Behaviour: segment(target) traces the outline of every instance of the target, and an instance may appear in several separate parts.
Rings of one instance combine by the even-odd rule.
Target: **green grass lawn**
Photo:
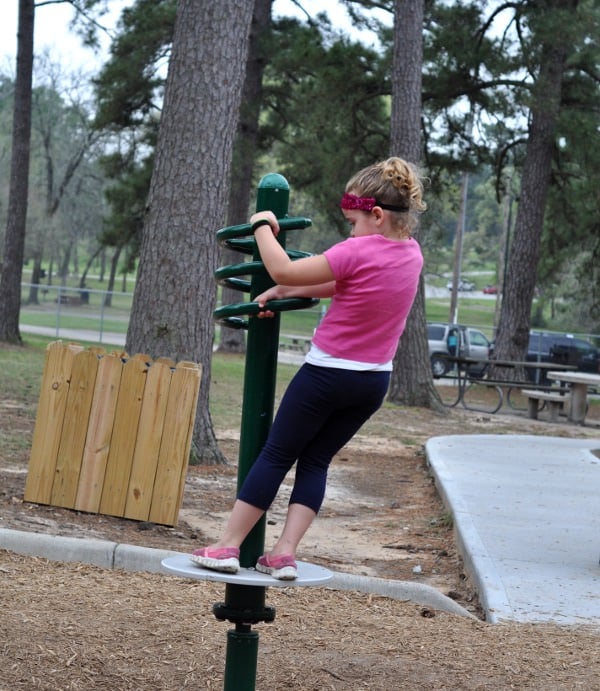
[[[39,385],[41,380],[44,364],[47,340],[36,338],[28,339],[26,347],[0,345],[0,379],[2,383],[0,394],[4,400],[8,399],[28,406],[36,404],[39,392]]]
[[[90,308],[86,310],[79,306],[76,313],[63,309],[59,315],[54,311],[47,311],[25,307],[20,311],[20,323],[28,325],[55,328],[57,324],[61,328],[95,330],[99,330],[100,324],[103,331],[108,331],[126,334],[129,320],[129,312],[124,312],[120,315],[109,312],[102,320],[98,313]]]

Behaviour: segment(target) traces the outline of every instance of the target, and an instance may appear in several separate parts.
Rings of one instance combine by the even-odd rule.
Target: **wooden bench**
[[[54,301],[58,304],[71,305],[78,306],[85,305],[89,304],[89,292],[85,291],[81,291],[78,295],[72,295],[61,293],[59,295]]]
[[[54,302],[66,305],[82,305],[82,299],[77,297],[62,294],[54,300],[56,301]]]
[[[522,389],[521,394],[528,399],[528,416],[533,419],[538,419],[538,413],[540,409],[539,404],[539,400],[548,407],[550,415],[550,420],[554,422],[557,421],[559,413],[565,402],[569,400],[569,395],[561,392],[556,392]]]

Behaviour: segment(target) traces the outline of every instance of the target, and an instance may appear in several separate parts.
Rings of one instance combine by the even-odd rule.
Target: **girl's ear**
[[[376,224],[379,225],[383,220],[385,215],[383,210],[380,206],[376,206],[372,208],[372,213],[374,217]]]

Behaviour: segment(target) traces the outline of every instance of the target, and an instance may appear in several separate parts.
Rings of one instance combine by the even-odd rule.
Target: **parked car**
[[[498,288],[494,285],[486,285],[483,289],[482,293],[487,294],[494,295],[498,293]]]
[[[458,355],[481,360],[487,360],[491,352],[491,344],[488,338],[479,330],[459,324],[431,323],[427,324],[429,354],[434,377],[442,377],[455,366],[450,358]],[[475,376],[482,374],[485,365],[474,365],[469,366],[469,373]]]
[[[600,372],[600,350],[591,343],[583,339],[577,338],[567,334],[560,334],[532,331],[530,333],[528,351],[526,360],[532,362],[538,361],[576,366],[579,371],[590,372],[596,374]],[[537,374],[534,369],[530,371],[532,378]]]
[[[475,287],[475,284],[463,278],[458,280],[457,289],[459,291],[473,291]],[[447,284],[447,289],[451,291],[453,288],[453,282],[449,281]]]

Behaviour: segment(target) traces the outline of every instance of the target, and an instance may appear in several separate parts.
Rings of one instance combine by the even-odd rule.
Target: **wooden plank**
[[[99,360],[94,393],[92,402],[88,429],[85,446],[83,453],[82,465],[74,508],[81,511],[96,513],[99,509],[112,435],[123,364],[120,356],[111,354],[103,357]]]
[[[62,430],[73,360],[76,354],[83,348],[74,344],[65,344],[58,341],[48,344],[46,351],[46,357],[41,386],[24,495],[25,501],[46,504],[50,503],[56,465],[56,461]]]
[[[123,367],[118,396],[111,442],[100,504],[100,513],[118,516],[123,516],[127,497],[127,490],[137,436],[138,425],[146,379],[150,359],[147,355],[139,354],[129,359]]]
[[[176,501],[174,513],[169,524],[174,525],[177,523],[178,515],[183,499],[184,490],[191,449],[194,428],[198,401],[198,396],[202,375],[202,365],[193,362],[181,361],[178,366],[181,368],[195,369],[198,373],[193,378],[192,391],[190,391],[191,398],[190,403],[188,435],[184,443],[184,451],[182,459],[182,464],[178,496]]]
[[[124,517],[136,520],[148,520],[157,467],[171,380],[171,363],[160,360],[153,363],[148,372],[143,398],[138,428],[137,438],[129,481]]]
[[[173,373],[170,387],[155,483],[152,499],[149,520],[159,524],[176,525],[182,499],[191,445],[201,374],[201,365],[189,362],[180,362]]]
[[[75,355],[72,368],[70,385],[66,404],[64,420],[57,458],[51,497],[51,505],[73,508],[75,502],[87,432],[98,364],[98,355],[90,350],[83,350]]]

